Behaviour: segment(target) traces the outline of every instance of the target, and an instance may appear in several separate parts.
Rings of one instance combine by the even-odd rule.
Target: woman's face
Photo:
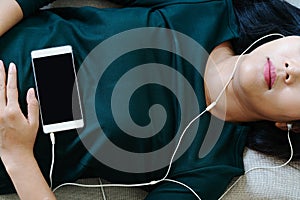
[[[236,94],[237,94],[242,101],[243,105],[255,110],[263,119],[282,122],[300,119],[300,37],[296,36],[290,36],[267,43],[257,48],[241,60],[239,66],[233,79],[232,85]]]

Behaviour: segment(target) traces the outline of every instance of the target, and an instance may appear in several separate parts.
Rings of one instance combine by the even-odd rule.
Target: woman
[[[96,83],[98,92],[94,95],[86,88],[81,88],[83,98],[88,104],[94,96],[97,102],[95,106],[99,127],[95,124],[88,125],[77,135],[76,131],[68,131],[57,135],[57,163],[54,173],[54,185],[75,180],[81,177],[99,176],[117,183],[138,183],[161,179],[166,173],[167,165],[161,166],[155,164],[170,159],[174,149],[170,148],[163,157],[154,157],[139,164],[144,166],[137,173],[100,162],[102,158],[99,153],[108,142],[101,134],[87,151],[86,138],[95,134],[102,133],[119,146],[130,152],[147,153],[156,151],[170,143],[175,147],[177,143],[172,141],[172,137],[177,137],[191,120],[215,100],[229,78],[238,59],[229,41],[238,36],[233,9],[230,1],[152,1],[122,1],[125,5],[132,6],[120,9],[100,10],[91,8],[73,9],[58,9],[51,12],[44,11],[26,19],[2,36],[0,44],[0,54],[7,66],[10,61],[14,61],[18,66],[18,84],[16,76],[17,71],[14,64],[10,65],[7,77],[4,72],[4,65],[1,64],[1,127],[1,157],[8,174],[1,173],[1,193],[8,193],[13,187],[9,183],[9,174],[20,197],[26,199],[54,198],[43,176],[47,177],[50,166],[50,143],[48,137],[39,131],[35,142],[35,137],[38,127],[38,105],[31,88],[26,95],[28,88],[34,87],[29,56],[31,50],[68,43],[74,47],[77,67],[81,65],[88,54],[94,47],[112,36],[137,28],[146,27],[164,27],[175,31],[171,35],[180,32],[194,40],[211,54],[206,67],[202,64],[197,68],[175,54],[184,55],[178,53],[185,43],[174,43],[177,49],[173,54],[163,49],[144,48],[116,59]],[[249,126],[230,122],[243,122],[267,120],[281,124],[300,119],[300,114],[295,111],[300,105],[297,101],[297,70],[293,67],[297,60],[297,49],[300,43],[299,37],[293,36],[275,40],[260,46],[242,58],[233,79],[226,89],[220,100],[210,111],[212,115],[205,113],[201,118],[199,124],[195,123],[185,136],[186,149],[181,149],[180,154],[173,163],[168,177],[184,183],[192,188],[203,199],[217,199],[222,194],[233,177],[243,174],[242,154]],[[164,106],[168,115],[165,125],[158,134],[151,138],[133,138],[126,135],[116,124],[110,105],[115,85],[125,72],[131,71],[134,67],[147,63],[158,63],[169,66],[184,75],[193,89],[197,102],[186,101],[182,106],[174,94],[154,84],[147,85],[133,94],[133,101],[138,102],[130,104],[132,118],[142,127],[151,123],[147,114],[152,105],[159,103]],[[146,199],[195,199],[194,195],[189,190],[174,183],[161,182],[153,187]],[[43,4],[20,0],[18,5],[9,1],[18,13],[14,22],[8,21],[4,27],[10,27],[24,15],[29,15]],[[211,130],[210,121],[222,126],[216,142],[206,153],[201,152],[207,133]],[[274,82],[266,81],[264,73],[264,66],[276,66],[276,78]],[[90,80],[95,69],[85,68],[84,73]],[[189,100],[191,96],[185,96],[186,87],[175,94]],[[197,51],[193,57],[201,56],[201,60],[205,62],[205,53],[201,54]],[[142,74],[142,80],[149,78],[150,73]],[[182,128],[179,123],[182,117],[186,120]],[[205,86],[201,75],[205,68]],[[20,109],[17,101],[18,97],[17,84],[19,89]],[[24,117],[21,111],[28,112],[28,118]],[[154,43],[163,42],[152,37]],[[125,124],[130,122],[127,118],[122,118]],[[108,151],[111,157],[118,156]],[[25,96],[27,100],[28,109],[26,109]],[[27,38],[40,38],[33,41]],[[153,162],[155,167],[148,169]],[[21,43],[23,50],[18,51]],[[128,82],[133,83],[137,80],[133,79]],[[176,79],[181,76],[171,75]],[[161,81],[168,77],[163,75]],[[286,56],[287,47],[290,53]],[[94,20],[89,20],[92,15]]]
[[[286,36],[291,35],[299,35],[300,27],[298,26],[300,19],[300,13],[299,9],[283,1],[258,1],[254,4],[248,1],[233,1],[240,29],[240,36],[232,41],[233,48],[236,54],[240,54],[254,41],[264,35],[272,33],[280,33]],[[250,123],[250,131],[247,138],[247,146],[258,151],[281,158],[288,159],[290,156],[290,147],[286,138],[286,123],[277,123],[274,127],[274,122],[268,121],[262,121],[258,122]],[[300,159],[300,148],[298,144],[300,140],[299,134],[292,134],[291,139],[294,149],[294,159]],[[298,133],[299,131],[299,123],[294,122],[292,131]],[[270,41],[277,38],[270,38],[263,42]],[[260,15],[265,12],[270,13],[266,15]],[[258,46],[262,43],[259,43],[255,46]]]

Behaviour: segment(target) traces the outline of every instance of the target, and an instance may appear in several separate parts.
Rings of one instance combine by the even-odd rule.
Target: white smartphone
[[[76,74],[73,55],[71,46],[63,46],[31,51],[33,71],[36,85],[36,89],[40,107],[42,125],[44,133],[48,133],[84,127],[84,123],[81,104],[79,91]]]

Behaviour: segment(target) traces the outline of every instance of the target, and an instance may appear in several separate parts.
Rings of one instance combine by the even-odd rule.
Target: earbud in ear
[[[291,123],[287,123],[288,132],[289,131],[292,129],[292,124]]]

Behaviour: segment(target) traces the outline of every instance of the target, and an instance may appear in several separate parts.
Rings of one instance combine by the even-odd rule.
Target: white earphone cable
[[[50,138],[52,146],[52,158],[50,170],[49,176],[50,182],[50,187],[52,190],[53,182],[52,177],[54,164],[55,156],[55,138],[54,133],[50,133]]]
[[[214,107],[215,107],[217,103],[226,89],[232,79],[233,78],[239,63],[241,57],[254,45],[258,42],[266,38],[267,37],[274,36],[278,36],[285,37],[281,34],[275,33],[274,34],[270,34],[263,37],[257,40],[248,47],[238,58],[236,62],[232,73],[229,79],[217,97],[216,100],[211,103],[207,108],[194,118],[190,121],[181,134],[181,135],[176,146],[174,151],[171,157],[167,171],[165,175],[162,179],[158,180],[151,181],[151,182],[135,184],[104,184],[100,183],[99,185],[90,185],[75,183],[65,183],[60,185],[53,189],[53,192],[62,187],[67,185],[72,186],[86,187],[95,188],[102,187],[100,188],[109,187],[138,187],[145,186],[154,185],[160,182],[165,181],[176,183],[181,185],[188,189],[196,196],[198,200],[202,200],[201,199],[195,191],[187,185],[181,182],[167,178],[170,172],[171,167],[175,156],[177,152],[183,138],[186,132],[191,125],[202,116],[205,112],[209,111]],[[52,161],[50,175],[51,189],[52,187],[52,173],[54,162],[54,146],[55,142],[53,143],[52,141],[52,150],[53,148],[52,155]],[[242,176],[220,197],[220,199],[227,194],[228,191],[239,181]],[[293,151],[292,151],[291,152],[291,157],[288,162],[280,166],[276,167],[277,168],[282,167],[289,163],[293,155]],[[49,136],[54,138],[54,133],[52,137],[51,134]],[[246,175],[250,170],[243,174]],[[291,143],[290,143],[291,149],[292,150],[292,146]],[[103,194],[105,198],[105,194],[103,193]],[[251,171],[253,170],[255,169],[251,169]],[[289,133],[288,136],[289,138]]]
[[[228,86],[233,78],[238,66],[238,64],[242,56],[251,48],[257,43],[264,39],[268,37],[275,36],[285,37],[284,35],[277,33],[272,33],[274,34],[269,34],[258,39],[254,42],[245,50],[239,55],[235,64],[234,68],[230,77],[225,85],[217,97],[215,101],[217,103]]]
[[[101,187],[101,191],[103,199],[104,200],[106,200],[107,199],[105,193],[103,186]],[[97,179],[99,180],[100,185],[103,185],[101,178]]]
[[[290,158],[284,163],[278,166],[276,166],[254,167],[248,170],[233,183],[223,194],[219,199],[219,200],[223,198],[240,180],[250,172],[255,170],[266,169],[276,169],[281,168],[289,164],[291,161],[293,157],[294,153],[293,148],[290,137],[290,132],[291,128],[292,127],[288,128],[288,132],[287,135],[290,148]]]

